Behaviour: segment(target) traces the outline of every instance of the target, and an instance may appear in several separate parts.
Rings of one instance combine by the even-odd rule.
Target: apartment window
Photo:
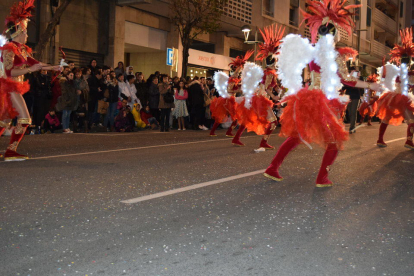
[[[298,27],[298,8],[296,7],[290,6],[289,15],[289,23],[290,25]]]
[[[400,17],[401,19],[404,15],[404,2],[401,1],[400,6]]]
[[[274,0],[262,0],[263,12],[264,15],[272,17],[274,16]]]
[[[244,56],[246,52],[244,51],[239,50],[230,48],[230,51],[229,56],[232,58],[236,58],[238,56]]]
[[[370,7],[367,7],[367,19],[366,23],[367,27],[370,27],[371,26],[372,12]]]

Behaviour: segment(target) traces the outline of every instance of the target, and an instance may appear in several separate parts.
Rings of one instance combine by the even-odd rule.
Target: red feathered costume
[[[312,83],[311,86],[300,89],[297,93],[285,97],[282,102],[286,102],[287,104],[281,117],[282,128],[280,134],[282,136],[288,137],[286,141],[281,145],[270,165],[266,170],[264,175],[272,180],[279,181],[283,180],[279,173],[279,169],[283,161],[288,154],[302,142],[306,144],[315,143],[326,149],[317,178],[316,183],[316,187],[328,187],[334,185],[328,178],[328,172],[330,167],[334,162],[338,154],[338,150],[343,148],[343,143],[349,138],[341,119],[341,115],[346,107],[346,103],[341,102],[337,99],[329,100],[321,87],[321,68],[313,61],[308,65],[311,72]],[[311,32],[312,38],[314,44],[321,26],[326,26],[331,22],[330,32],[335,30],[335,25],[339,26],[351,33],[353,24],[350,9],[360,6],[356,5],[345,6],[346,0],[307,0],[308,8],[309,13],[301,11]],[[348,76],[346,65],[346,56],[354,56],[356,51],[347,49],[338,49],[339,55],[336,60],[338,67],[338,74],[341,78],[341,82],[350,86],[355,86],[357,82],[352,78]],[[321,30],[322,35],[325,32]]]
[[[377,92],[372,90],[368,89],[367,89],[364,95],[364,99],[359,108],[359,112],[361,117],[360,125],[364,122],[365,117],[369,116],[368,117],[368,125],[371,126],[371,118],[375,116],[377,109],[377,103],[378,97],[374,94]],[[367,79],[367,82],[373,83],[377,83],[379,75],[375,74],[371,74]]]
[[[3,64],[5,76],[0,76],[0,137],[9,124],[11,119],[18,118],[16,127],[15,127],[11,136],[10,143],[4,155],[5,161],[26,160],[27,156],[21,155],[16,152],[18,146],[23,137],[27,127],[31,122],[30,116],[25,105],[22,95],[29,90],[29,84],[23,80],[23,75],[12,77],[12,70],[17,69],[25,69],[39,63],[39,62],[32,58],[32,50],[25,45],[15,41],[10,41],[0,48],[1,55],[0,62]],[[12,7],[10,15],[6,19],[6,33],[10,33],[12,39],[16,38],[23,34],[27,31],[27,26],[28,20],[34,7],[34,0],[19,2]],[[18,114],[21,110],[25,114]]]
[[[273,93],[274,86],[277,86],[276,59],[277,51],[284,33],[285,29],[284,27],[277,28],[279,27],[276,25],[265,26],[264,31],[260,30],[264,42],[259,45],[259,51],[255,59],[261,61],[266,58],[266,67],[263,78],[261,82],[259,92],[254,95],[251,99],[251,108],[245,108],[245,100],[238,106],[237,115],[238,120],[241,125],[237,133],[232,142],[234,145],[241,146],[245,145],[239,140],[244,130],[252,131],[259,135],[264,135],[260,143],[259,147],[266,149],[274,149],[274,147],[268,144],[268,140],[271,134],[276,127],[277,123],[277,119],[273,112],[273,102],[269,99],[269,95]]]
[[[234,72],[228,81],[228,85],[227,92],[231,97],[218,97],[212,100],[210,106],[210,110],[213,118],[215,122],[210,132],[210,136],[216,136],[215,131],[220,124],[226,119],[230,116],[232,120],[232,125],[228,129],[226,133],[226,137],[234,137],[232,131],[237,124],[237,119],[236,114],[237,104],[235,98],[235,94],[241,91],[240,88],[240,83],[239,74],[247,60],[252,56],[253,52],[252,50],[246,52],[245,57],[235,57],[229,65]]]
[[[378,99],[377,115],[382,121],[379,130],[379,136],[377,142],[377,147],[387,147],[387,145],[384,141],[384,134],[389,124],[394,125],[400,125],[404,120],[408,123],[407,132],[407,139],[404,146],[410,149],[414,149],[413,139],[414,125],[414,99],[413,95],[408,93],[411,83],[409,83],[410,75],[408,71],[407,63],[410,64],[411,59],[414,55],[413,33],[411,28],[407,28],[404,30],[400,30],[402,45],[395,45],[390,53],[392,61],[400,65],[400,76],[396,78],[396,87],[395,91],[386,92]],[[408,84],[400,79],[404,74],[407,79]],[[383,72],[383,77],[386,77],[386,72]]]

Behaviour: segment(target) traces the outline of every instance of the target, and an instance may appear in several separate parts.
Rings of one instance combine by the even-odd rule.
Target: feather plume
[[[355,13],[351,12],[352,9],[360,7],[362,5],[349,5],[345,6],[348,0],[305,0],[308,5],[307,12],[300,9],[301,12],[304,17],[302,24],[304,20],[309,27],[311,33],[312,43],[316,42],[317,35],[318,33],[318,29],[321,25],[331,23],[337,26],[344,28],[350,36],[352,33],[352,29],[355,25],[352,17]]]
[[[219,71],[215,73],[213,77],[215,84],[215,86],[220,96],[224,98],[229,98],[230,96],[227,91],[228,83],[229,78],[227,74],[221,71]]]
[[[245,97],[245,106],[246,108],[250,108],[251,104],[251,98],[253,97],[254,93],[256,90],[264,75],[263,70],[261,67],[253,63],[249,62],[247,62],[244,67],[243,71],[242,72],[242,90]]]
[[[237,56],[234,60],[233,58],[231,63],[229,63],[230,68],[232,66],[236,68],[242,67],[253,54],[254,52],[254,50],[250,50],[246,52],[246,53],[243,57]]]
[[[291,95],[297,93],[302,87],[302,71],[306,66],[314,57],[314,49],[310,43],[309,40],[298,35],[294,34],[290,34],[283,38],[279,51],[278,58],[278,76],[281,81],[283,86],[288,89],[288,91],[285,96]]]
[[[396,44],[392,50],[390,52],[391,57],[390,61],[392,62],[396,62],[398,64],[400,63],[401,57],[405,56],[414,57],[414,49],[413,36],[413,32],[412,28],[407,28],[403,30],[400,30],[401,42],[402,45],[400,46]]]
[[[256,60],[260,60],[261,61],[267,57],[270,53],[275,54],[277,54],[277,51],[280,44],[285,31],[285,27],[278,27],[277,24],[272,24],[272,25],[264,27],[264,31],[260,30],[260,32],[264,40],[264,42],[259,44],[259,51],[257,55],[256,56]]]
[[[26,0],[14,4],[11,9],[10,14],[6,19],[5,23],[7,27],[7,23],[13,22],[14,24],[18,24],[19,22],[28,18],[32,16],[32,12],[34,9],[34,1],[36,0]]]
[[[356,56],[358,55],[358,51],[352,48],[348,47],[343,47],[341,48],[337,48],[337,50],[340,56],[343,56],[345,59],[346,60],[350,59],[355,60]]]
[[[392,64],[388,63],[386,65],[380,68],[379,68],[378,72],[381,76],[383,74],[384,70],[386,71],[386,75],[384,77],[381,81],[381,82],[388,91],[395,91],[396,87],[395,88],[396,79],[400,71],[398,67]]]
[[[366,81],[371,83],[375,83],[378,82],[379,78],[379,75],[374,73],[375,74],[371,74],[370,77],[369,75]]]

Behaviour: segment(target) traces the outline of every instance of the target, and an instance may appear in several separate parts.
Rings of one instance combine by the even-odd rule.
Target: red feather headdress
[[[400,30],[400,33],[402,45],[401,46],[397,45],[394,46],[390,53],[391,57],[390,61],[399,64],[402,56],[406,55],[410,57],[414,57],[413,31],[412,28],[407,28],[404,30]]]
[[[27,19],[32,16],[32,12],[34,9],[34,1],[36,0],[24,0],[24,1],[16,3],[11,7],[10,15],[6,17],[5,23],[6,27],[6,32],[8,32],[7,25],[11,22],[13,22],[15,26],[19,25],[19,24]]]
[[[355,24],[351,16],[355,14],[349,10],[360,7],[362,5],[349,5],[345,6],[348,0],[306,0],[307,8],[309,12],[303,11],[301,8],[300,10],[304,18],[301,24],[306,20],[306,23],[309,27],[311,33],[312,43],[316,42],[317,35],[318,33],[318,29],[321,25],[331,23],[338,27],[338,26],[344,28],[350,36],[352,33],[352,29],[355,25]]]
[[[244,57],[237,56],[235,59],[232,59],[232,62],[228,64],[230,67],[233,66],[237,68],[244,66],[244,65],[247,61],[253,54],[255,52],[252,50],[248,50],[244,56]]]
[[[261,29],[260,32],[264,40],[264,43],[259,44],[259,51],[256,57],[256,60],[260,60],[261,61],[266,58],[270,54],[268,53],[276,54],[277,52],[278,47],[281,43],[280,41],[283,37],[285,31],[285,27],[279,27],[275,24],[272,24],[272,25],[264,27],[264,33]]]
[[[369,75],[366,81],[372,83],[376,83],[378,81],[379,75],[374,73],[375,74],[371,74],[370,77]]]
[[[339,54],[339,55],[344,56],[345,59],[351,59],[355,60],[356,56],[358,55],[358,51],[352,48],[348,47],[341,47],[343,48],[338,48],[337,50]]]

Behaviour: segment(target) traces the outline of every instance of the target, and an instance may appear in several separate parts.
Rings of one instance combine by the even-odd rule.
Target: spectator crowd
[[[31,128],[32,133],[51,133],[58,131],[67,134],[75,132],[82,132],[87,133],[91,131],[128,132],[149,129],[168,132],[172,127],[182,130],[190,129],[199,130],[208,130],[213,122],[210,112],[209,105],[212,99],[219,96],[214,87],[212,79],[202,77],[186,78],[170,77],[157,71],[146,78],[141,72],[135,72],[132,66],[125,68],[123,62],[119,62],[116,68],[105,66],[99,67],[96,60],[91,60],[89,66],[82,68],[76,67],[74,63],[69,61],[69,66],[63,68],[62,72],[56,75],[44,70],[25,76],[30,84],[30,91],[24,95],[26,103],[33,120]]]

